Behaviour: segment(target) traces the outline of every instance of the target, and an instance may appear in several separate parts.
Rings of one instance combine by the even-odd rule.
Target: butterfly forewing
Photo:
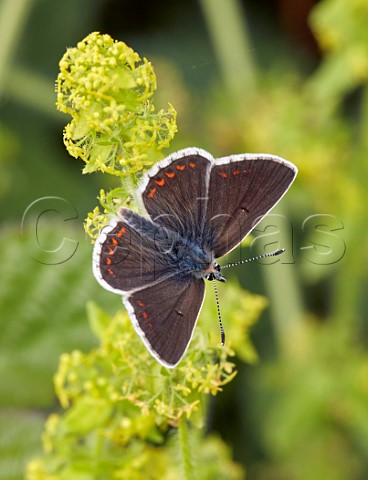
[[[166,366],[173,367],[179,362],[188,347],[204,297],[204,280],[190,277],[175,276],[165,280],[153,286],[139,290],[123,298],[135,328],[154,357]]]
[[[188,149],[181,152],[182,156],[177,155],[158,165],[156,173],[152,176],[148,176],[142,186],[142,197],[145,208],[153,221],[183,235],[189,240],[198,240],[201,232],[206,208],[208,180],[211,160],[198,153],[196,149]]]
[[[239,155],[220,160],[218,164],[214,165],[211,170],[209,185],[205,228],[207,232],[206,239],[216,258],[223,256],[240,243],[243,239],[281,198],[290,186],[296,174],[296,170],[293,165],[277,157],[263,155]]]

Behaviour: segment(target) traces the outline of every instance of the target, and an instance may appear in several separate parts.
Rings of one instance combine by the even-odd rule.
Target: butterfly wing
[[[297,173],[295,165],[279,157],[261,154],[257,155],[245,154],[243,155],[236,155],[217,160],[211,170],[208,191],[208,199],[205,223],[206,239],[207,247],[214,252],[215,258],[223,256],[239,244],[242,240],[278,202],[289,188]]]
[[[125,208],[120,210],[120,217],[104,227],[95,243],[93,255],[93,273],[100,284],[105,288],[113,292],[122,294],[154,284],[177,273],[175,265],[171,264],[165,252],[169,250],[174,239],[173,234],[162,227]]]
[[[174,367],[184,355],[191,339],[204,298],[204,280],[190,277],[173,276],[154,285],[141,289],[123,297],[123,301],[127,309],[135,329],[140,336],[150,352],[160,363],[167,367]]]
[[[189,240],[199,240],[202,234],[205,211],[206,207],[207,193],[210,169],[214,159],[209,153],[197,148],[189,148],[174,153],[161,162],[154,166],[146,176],[140,186],[144,207],[154,222],[167,227],[183,236]]]
[[[175,263],[170,262],[170,256],[165,253],[170,250],[171,243],[176,241],[176,235],[172,231],[154,223],[127,209],[121,209],[119,218],[103,229],[95,243],[93,257],[93,271],[96,278],[103,287],[115,293],[121,294],[133,325],[151,353],[159,362],[168,367],[173,367],[179,362],[188,347],[204,299],[204,281],[191,276],[185,276],[178,271]]]
[[[165,366],[172,367],[178,363],[188,347],[204,298],[204,279],[184,275],[179,269],[174,247],[179,237],[187,246],[194,241],[204,251],[213,252],[215,257],[221,257],[237,245],[284,195],[298,172],[294,165],[278,157],[267,155],[238,155],[216,160],[208,153],[200,149],[191,148],[177,152],[158,164],[148,173],[140,187],[143,203],[151,219],[146,219],[126,209],[121,209],[119,218],[101,232],[94,247],[93,262],[94,275],[103,287],[113,292],[123,294],[123,300],[133,324],[152,355]]]

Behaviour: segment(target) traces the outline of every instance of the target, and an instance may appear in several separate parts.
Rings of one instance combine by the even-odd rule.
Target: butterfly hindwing
[[[168,367],[173,367],[179,362],[188,347],[204,298],[204,280],[187,277],[175,276],[164,280],[155,285],[142,289],[124,297],[123,300],[135,328],[151,353],[159,362]]]
[[[218,160],[211,170],[208,192],[208,198],[205,229],[207,233],[206,239],[216,258],[223,256],[235,247],[278,202],[286,192],[294,179],[296,174],[296,169],[293,164],[275,156],[267,155],[236,155]]]
[[[176,266],[169,262],[166,254],[175,240],[175,235],[170,231],[144,218],[128,209],[120,209],[120,218],[103,228],[95,243],[93,258],[93,270],[96,278],[103,287],[115,293],[124,293],[145,287],[177,273]]]

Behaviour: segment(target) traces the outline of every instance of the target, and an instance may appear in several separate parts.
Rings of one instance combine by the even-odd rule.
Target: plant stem
[[[62,114],[55,109],[55,90],[53,82],[39,74],[23,68],[17,67],[13,67],[8,74],[4,87],[5,94],[17,101],[51,117],[61,120]]]
[[[241,95],[243,98],[250,95],[254,88],[255,82],[255,70],[251,53],[250,43],[248,38],[244,16],[239,0],[200,0],[201,7],[205,18],[220,67],[224,81],[228,89],[235,97]]]
[[[183,470],[183,480],[192,480],[195,478],[192,464],[190,456],[189,436],[187,420],[183,416],[179,423],[178,428],[178,432],[179,442],[182,460]]]
[[[280,354],[286,357],[292,358],[300,352],[302,345],[306,338],[305,331],[305,324],[303,320],[303,308],[300,290],[295,273],[292,230],[285,229],[281,223],[278,235],[279,245],[280,248],[286,248],[286,252],[278,257],[276,262],[271,265],[265,265],[262,269],[262,275],[265,283],[267,294],[270,300],[270,309],[272,316],[273,326],[278,347]],[[287,218],[279,205],[272,213],[284,218]],[[263,254],[263,249],[258,253]]]
[[[362,287],[364,284],[364,279],[365,271],[362,267],[362,262],[366,254],[366,236],[361,230],[362,220],[356,217],[355,212],[350,212],[349,225],[345,232],[345,240],[347,247],[346,256],[340,261],[343,262],[335,281],[335,287],[334,302],[332,306],[332,317],[337,327],[347,330],[353,331],[357,324],[357,319],[359,315],[357,307],[362,293]]]
[[[366,153],[368,146],[367,132],[368,124],[368,89],[366,85],[362,91],[362,101],[359,122],[357,126],[357,138],[352,148],[351,155],[354,160],[349,169],[349,178],[353,179],[358,188],[366,194],[361,198],[359,206],[348,203],[343,215],[347,223],[344,234],[344,239],[347,246],[346,254],[342,261],[335,283],[334,303],[332,307],[332,317],[341,329],[356,329],[360,314],[359,306],[363,293],[366,270],[363,265],[366,254],[367,237],[366,229],[362,228],[365,221],[365,206],[367,202],[366,190],[361,184],[362,179],[366,179],[368,174],[368,166],[366,160]]]
[[[1,34],[0,51],[0,95],[2,94],[7,74],[11,67],[11,61],[19,41],[30,10],[33,2],[33,0],[2,0],[0,7],[0,30]]]

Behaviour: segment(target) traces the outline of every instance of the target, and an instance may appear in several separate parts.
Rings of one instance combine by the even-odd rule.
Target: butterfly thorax
[[[210,280],[218,280],[223,282],[227,280],[220,274],[221,267],[214,259],[213,253],[208,251],[199,244],[195,242],[179,237],[176,244],[173,247],[173,259],[177,264],[177,268],[179,272],[192,275],[197,278],[202,278]]]

